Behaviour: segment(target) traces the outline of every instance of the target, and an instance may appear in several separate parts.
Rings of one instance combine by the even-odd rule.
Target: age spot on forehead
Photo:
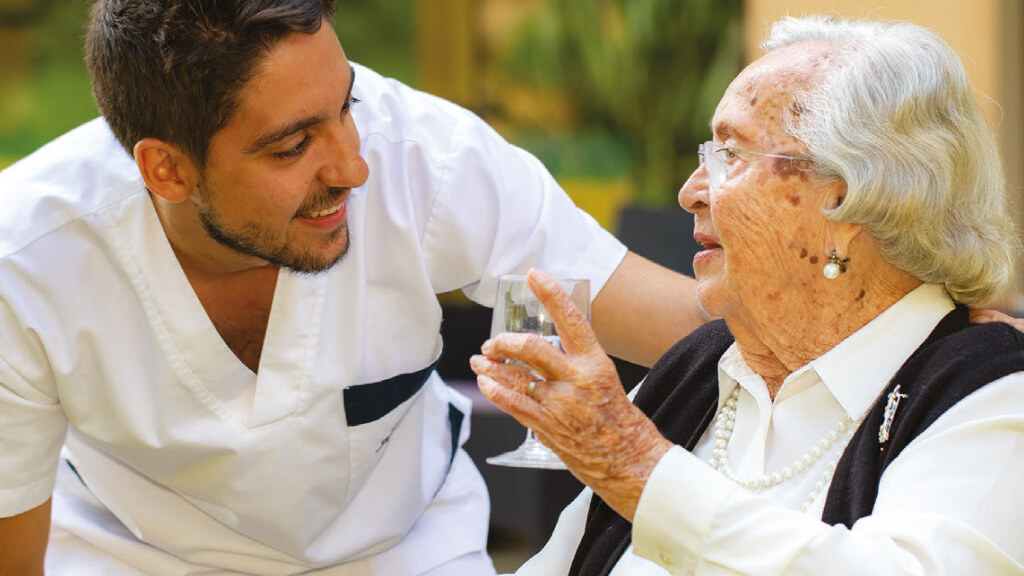
[[[802,248],[800,252],[800,257],[801,259],[806,258],[808,254],[808,250],[806,248]]]
[[[800,204],[800,199],[799,195],[794,193],[795,194],[791,194],[788,196],[788,200],[792,206],[797,206]]]
[[[756,95],[755,95],[750,98],[749,103],[750,106],[755,106],[758,101],[758,99]]]

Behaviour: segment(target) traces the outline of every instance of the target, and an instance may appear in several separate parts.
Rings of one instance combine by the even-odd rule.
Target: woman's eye
[[[304,151],[309,141],[309,137],[307,134],[296,146],[280,152],[274,152],[273,157],[280,159],[286,159],[300,156]]]
[[[734,149],[730,148],[724,148],[726,159],[730,161],[735,159],[739,157],[738,156]]]

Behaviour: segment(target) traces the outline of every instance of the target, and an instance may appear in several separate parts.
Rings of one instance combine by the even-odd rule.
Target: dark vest
[[[1024,335],[1003,323],[970,324],[966,307],[960,306],[945,317],[898,371],[855,434],[839,462],[825,502],[822,520],[830,524],[843,524],[849,527],[859,518],[872,513],[881,474],[898,453],[952,405],[988,383],[1017,371],[1024,371]],[[714,417],[718,401],[718,360],[734,340],[722,320],[709,323],[675,345],[652,368],[634,401],[655,423],[665,437],[691,452]],[[570,576],[608,575],[631,541],[631,525],[594,494],[583,535],[569,572]],[[888,396],[898,384],[903,397],[884,446],[878,443],[878,434]]]

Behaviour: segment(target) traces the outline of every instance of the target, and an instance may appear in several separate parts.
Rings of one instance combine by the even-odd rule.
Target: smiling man
[[[351,115],[355,69],[349,65],[331,26],[322,26],[313,34],[292,34],[281,40],[259,65],[238,103],[230,121],[210,138],[207,160],[200,166],[161,139],[145,138],[132,146],[149,190],[155,194],[157,209],[163,222],[179,222],[181,227],[165,226],[169,239],[176,246],[184,266],[195,266],[198,273],[212,264],[214,275],[221,276],[222,272],[267,264],[304,272],[325,271],[345,255],[349,242],[346,221],[346,202],[352,189],[364,185],[369,171],[359,152],[359,136]],[[203,231],[193,228],[198,221]]]
[[[487,490],[462,445],[468,437],[469,403],[433,371],[442,349],[438,293],[461,289],[476,302],[492,304],[498,275],[536,268],[592,280],[594,327],[610,352],[648,364],[701,320],[692,281],[634,256],[571,203],[536,158],[508,144],[470,112],[387,79],[348,60],[331,26],[335,4],[328,0],[98,0],[87,35],[87,58],[102,117],[66,134],[0,174],[0,546],[0,574],[43,574],[75,576],[157,574],[486,575],[495,572],[485,550],[488,515]]]

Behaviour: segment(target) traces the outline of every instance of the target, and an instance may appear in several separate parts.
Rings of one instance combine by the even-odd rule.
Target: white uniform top
[[[626,249],[573,204],[534,157],[508,144],[473,114],[358,67],[354,95],[363,101],[352,109],[371,176],[349,199],[350,252],[337,266],[317,276],[280,272],[258,374],[247,369],[222,341],[175,259],[135,165],[100,118],[70,132],[0,174],[0,516],[10,516],[42,504],[51,495],[59,467],[66,469],[54,497],[54,523],[90,547],[151,574],[289,574],[340,564],[324,574],[420,574],[457,557],[485,549],[488,502],[483,481],[460,446],[468,436],[469,401],[444,384],[431,367],[441,353],[439,292],[461,288],[474,301],[491,305],[497,276],[538,267],[560,275],[590,278],[596,295],[623,257]],[[59,461],[67,431],[65,454],[78,476]],[[64,539],[53,538],[50,549],[59,552]]]

